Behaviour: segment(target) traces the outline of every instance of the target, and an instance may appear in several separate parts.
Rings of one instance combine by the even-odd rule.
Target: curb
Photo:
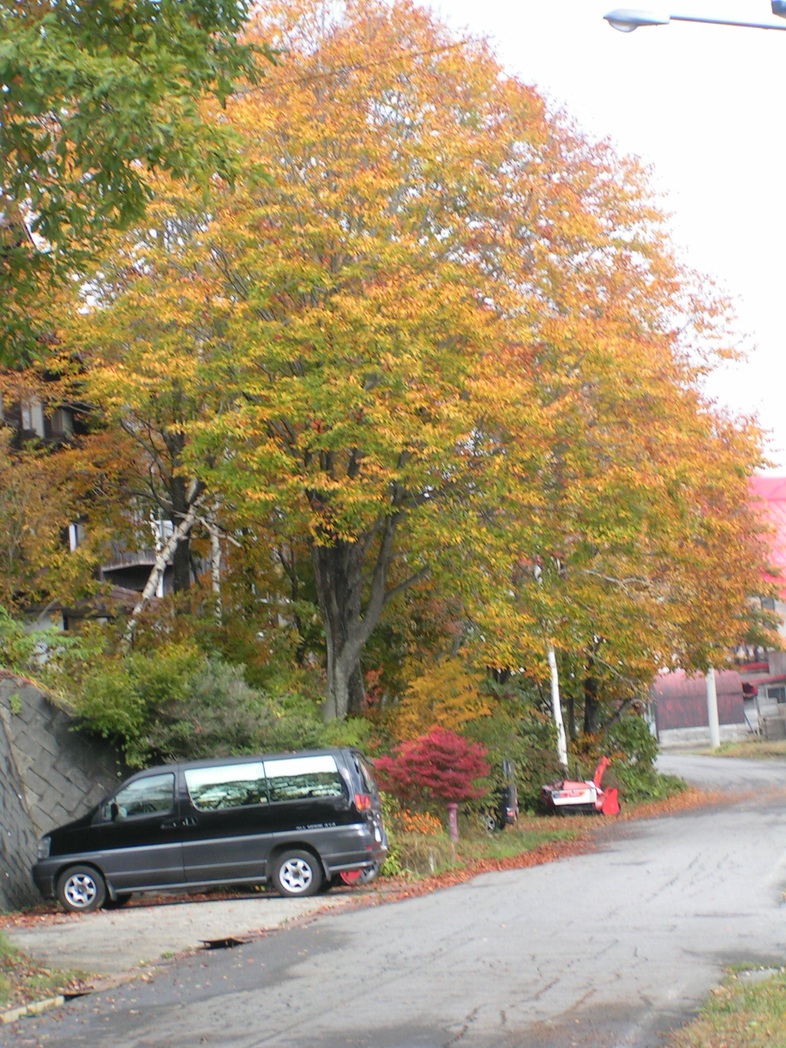
[[[58,996],[44,999],[7,1011],[0,1013],[0,1024],[8,1024],[16,1021],[22,1018],[40,1014],[51,1008],[57,1007],[66,1003],[66,998],[63,994]]]

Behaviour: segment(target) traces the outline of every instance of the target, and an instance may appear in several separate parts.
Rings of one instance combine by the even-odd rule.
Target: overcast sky
[[[594,138],[611,138],[619,153],[638,155],[652,167],[654,183],[672,216],[671,229],[683,259],[712,278],[734,301],[739,318],[738,329],[750,350],[746,364],[728,366],[709,391],[737,413],[755,414],[772,436],[769,452],[777,473],[786,475],[786,277],[783,262],[786,247],[786,159],[786,20],[771,15],[769,0],[677,0],[671,5],[645,2],[642,6],[660,13],[772,22],[784,26],[784,32],[678,22],[623,34],[610,28],[602,16],[615,7],[639,7],[635,0],[432,0],[430,6],[456,29],[489,38],[504,65],[566,111]]]

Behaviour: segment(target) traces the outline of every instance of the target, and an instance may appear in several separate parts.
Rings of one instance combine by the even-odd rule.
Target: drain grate
[[[233,938],[235,937],[227,937],[218,939],[206,940],[202,940],[203,948],[207,950],[225,949],[229,949],[246,944],[248,940]]]

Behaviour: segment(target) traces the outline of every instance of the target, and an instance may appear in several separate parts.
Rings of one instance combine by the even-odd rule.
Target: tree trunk
[[[216,507],[211,518],[205,521],[210,541],[210,561],[211,587],[214,598],[214,620],[217,626],[221,626],[223,621],[223,607],[221,587],[221,576],[222,554],[220,536],[220,530],[217,523],[218,512]]]
[[[558,671],[555,652],[553,646],[549,645],[547,651],[548,663],[550,672],[552,707],[552,711],[557,733],[557,753],[559,762],[566,771],[568,767],[567,742],[561,704]]]
[[[341,719],[362,713],[365,706],[365,692],[361,664],[363,651],[386,606],[393,597],[425,575],[425,570],[416,573],[391,589],[386,589],[387,574],[393,557],[394,538],[400,515],[394,513],[380,520],[374,529],[355,542],[337,539],[329,544],[314,544],[311,549],[319,604],[322,615],[326,640],[327,696],[323,709],[324,720]]]
[[[596,677],[590,674],[585,678],[583,686],[584,690],[584,732],[589,735],[595,736],[600,730],[600,716],[601,704],[598,695],[598,682]]]
[[[575,741],[577,736],[575,702],[574,698],[570,697],[564,702],[567,718],[567,731],[568,737],[571,741]]]
[[[124,641],[127,646],[131,644],[138,620],[148,603],[156,593],[160,581],[163,576],[169,558],[182,538],[189,533],[196,519],[199,508],[205,496],[201,495],[192,503],[187,512],[165,544],[156,554],[155,562],[147,582],[128,620],[124,636]]]
[[[172,576],[174,592],[186,592],[191,586],[191,545],[190,530],[181,536],[174,548],[172,556]],[[189,508],[185,478],[179,476],[172,478],[171,487],[172,509],[170,518],[174,530],[184,518]]]
[[[323,618],[326,640],[327,684],[327,699],[323,710],[325,720],[342,719],[362,712],[365,696],[360,660],[363,648],[370,632],[368,620],[362,615],[363,579],[361,549],[357,543],[338,542],[331,547],[313,546],[312,555],[315,570],[318,599]]]

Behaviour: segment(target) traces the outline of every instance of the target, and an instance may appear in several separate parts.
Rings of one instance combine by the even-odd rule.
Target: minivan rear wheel
[[[319,861],[312,853],[302,850],[292,850],[282,853],[275,861],[272,872],[272,881],[279,894],[286,897],[307,897],[316,894],[321,887],[323,876]]]
[[[76,865],[65,870],[58,879],[56,889],[58,900],[66,911],[83,913],[95,911],[103,905],[106,898],[106,887],[104,879],[95,868],[89,866]]]

